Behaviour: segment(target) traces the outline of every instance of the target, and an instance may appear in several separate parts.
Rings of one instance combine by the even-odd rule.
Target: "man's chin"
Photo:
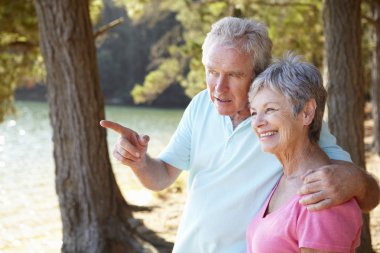
[[[216,109],[219,115],[224,116],[229,116],[232,114],[230,112],[217,107],[216,108]]]

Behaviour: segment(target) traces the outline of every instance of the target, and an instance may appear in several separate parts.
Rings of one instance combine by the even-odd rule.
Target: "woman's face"
[[[263,152],[269,152],[274,154],[278,154],[287,151],[296,145],[300,141],[298,137],[303,136],[305,130],[303,127],[303,122],[300,115],[294,116],[292,106],[285,96],[269,88],[262,88],[256,95],[251,102],[250,106],[250,110],[252,117],[251,125],[254,131],[259,138]]]

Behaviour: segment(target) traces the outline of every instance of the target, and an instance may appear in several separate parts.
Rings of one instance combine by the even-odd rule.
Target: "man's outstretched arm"
[[[162,190],[170,186],[178,177],[181,171],[178,169],[158,159],[154,159],[147,154],[147,150],[149,141],[149,136],[139,134],[133,130],[125,127],[115,122],[103,120],[99,124],[104,127],[112,130],[119,134],[120,136],[114,147],[113,154],[114,158],[123,164],[130,167],[134,173],[145,187],[151,190],[158,191]]]

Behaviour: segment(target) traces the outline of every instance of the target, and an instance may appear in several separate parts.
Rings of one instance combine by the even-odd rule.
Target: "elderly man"
[[[179,228],[173,252],[190,253],[214,252],[219,253],[242,253],[246,251],[245,240],[245,230],[250,220],[257,212],[281,175],[281,167],[275,157],[262,152],[258,141],[250,127],[250,114],[247,93],[254,78],[268,66],[271,58],[271,43],[265,26],[252,20],[227,17],[215,23],[207,36],[203,45],[203,64],[205,65],[207,89],[195,96],[185,111],[177,129],[166,148],[156,160],[147,154],[149,137],[141,135],[132,130],[110,121],[102,121],[100,125],[118,132],[121,136],[115,146],[113,156],[122,163],[130,167],[145,187],[158,191],[170,186],[184,170],[189,172],[188,197]],[[324,125],[319,144],[330,158],[335,161],[334,165],[309,172],[303,179],[304,185],[298,192],[305,195],[301,200],[301,204],[308,205],[308,210],[318,210],[342,203],[355,196],[363,210],[368,210],[377,205],[379,198],[379,187],[374,179],[350,163],[349,155],[335,144],[335,140]]]

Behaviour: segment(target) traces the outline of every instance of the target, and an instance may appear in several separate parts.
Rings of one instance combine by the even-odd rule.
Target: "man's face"
[[[219,114],[232,117],[239,115],[246,114],[249,116],[249,111],[247,94],[251,83],[253,79],[253,66],[251,58],[248,54],[241,53],[238,49],[219,44],[213,44],[209,50],[205,58],[206,77],[206,81],[211,100]]]

